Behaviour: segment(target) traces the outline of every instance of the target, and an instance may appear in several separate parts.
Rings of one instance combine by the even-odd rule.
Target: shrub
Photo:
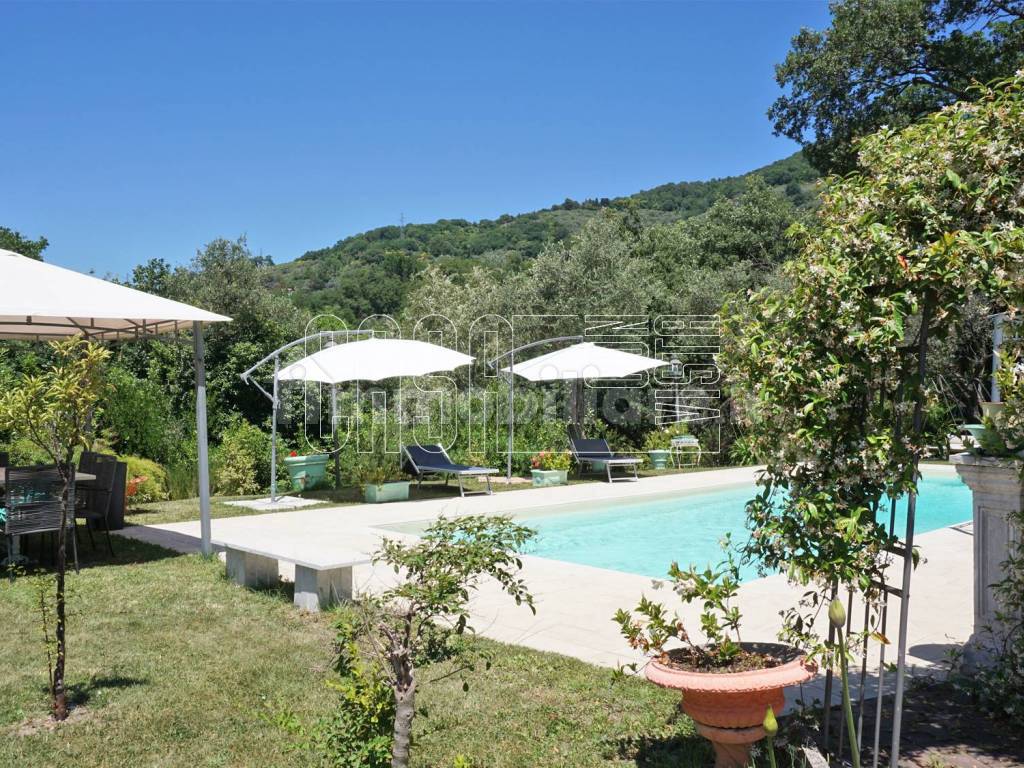
[[[111,392],[105,402],[101,422],[101,433],[105,441],[116,448],[119,453],[149,457],[161,462],[167,462],[174,454],[180,428],[171,411],[171,400],[163,389],[157,383],[144,379],[139,379],[126,370],[115,366],[110,369],[107,377]]]
[[[12,466],[29,466],[39,464],[52,464],[52,461],[46,453],[39,448],[27,438],[21,437],[12,441],[7,449],[9,456],[9,461]]]
[[[269,485],[269,469],[270,437],[259,428],[237,416],[222,434],[221,443],[216,452],[214,464],[214,481],[216,492],[225,495],[249,495],[257,493]]]
[[[394,698],[390,687],[373,665],[364,662],[356,638],[356,627],[347,615],[343,614],[338,622],[337,653],[334,666],[340,677],[328,681],[327,686],[338,694],[337,709],[329,715],[318,718],[311,724],[304,724],[291,712],[279,713],[270,719],[296,737],[298,749],[310,754],[316,764],[338,768],[387,768],[391,762],[391,746],[395,712]]]
[[[679,615],[670,615],[664,605],[643,597],[633,613],[623,609],[617,610],[614,619],[631,647],[642,652],[650,658],[665,661],[668,657],[667,645],[671,642],[682,645],[699,665],[715,668],[727,667],[741,654],[740,633],[741,614],[735,602],[740,582],[739,567],[734,555],[731,540],[728,535],[720,542],[725,557],[716,567],[708,566],[702,570],[691,564],[685,571],[675,561],[671,564],[668,575],[673,584],[673,590],[687,605],[697,600],[703,605],[699,623],[707,641],[705,645],[693,641]],[[619,668],[637,672],[639,665],[629,664]]]
[[[569,453],[564,451],[559,452],[551,451],[542,451],[531,457],[531,468],[544,471],[567,471],[571,465],[571,458]]]
[[[179,461],[166,466],[168,494],[170,500],[194,498],[198,495],[198,468],[195,461]]]
[[[169,496],[167,471],[157,462],[135,456],[118,456],[119,461],[127,463],[127,479],[126,498],[129,506],[167,500]]]
[[[374,454],[361,455],[357,463],[352,469],[352,475],[359,486],[379,486],[385,483],[399,480],[404,477],[398,457],[392,454]]]
[[[173,459],[165,465],[168,493],[170,500],[188,499],[198,497],[198,448],[194,432],[185,439],[181,440],[175,449]],[[216,449],[211,454],[211,462],[216,463]],[[211,466],[211,471],[215,471],[215,466]]]

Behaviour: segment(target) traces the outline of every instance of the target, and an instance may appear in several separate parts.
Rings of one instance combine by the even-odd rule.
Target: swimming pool
[[[665,577],[670,564],[674,560],[684,567],[691,563],[702,567],[720,561],[719,541],[727,533],[731,533],[735,542],[741,543],[747,539],[744,506],[757,492],[753,486],[743,485],[664,496],[647,496],[599,504],[572,504],[514,513],[515,518],[537,530],[538,536],[523,553],[559,560],[657,578]],[[914,533],[918,534],[971,520],[971,492],[957,476],[929,475],[921,481]],[[420,532],[427,524],[419,523],[393,527],[406,532]],[[745,580],[758,577],[753,566],[743,566],[740,576]],[[898,520],[897,533],[903,535],[902,522]]]

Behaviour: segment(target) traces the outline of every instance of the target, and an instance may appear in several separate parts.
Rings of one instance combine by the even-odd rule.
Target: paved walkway
[[[483,635],[497,640],[563,654],[610,668],[636,659],[610,618],[619,607],[632,608],[643,593],[677,609],[689,628],[699,628],[699,606],[683,606],[673,593],[646,577],[526,555],[523,575],[536,599],[537,615],[515,605],[489,584],[473,600],[474,627]],[[637,483],[597,483],[500,493],[489,496],[325,508],[213,520],[213,538],[221,541],[258,532],[268,538],[305,532],[319,541],[336,541],[339,548],[372,553],[383,536],[402,536],[379,527],[466,514],[514,513],[563,504],[576,504],[745,484],[752,484],[754,469],[740,468],[646,478]],[[972,545],[970,525],[930,532],[917,538],[923,559],[913,577],[908,662],[919,670],[940,671],[949,650],[969,637],[972,626]],[[795,604],[804,590],[789,586],[781,575],[744,582],[739,591],[743,637],[748,640],[774,640],[780,625],[780,612]],[[126,528],[121,534],[183,551],[198,551],[199,522]],[[389,569],[364,565],[354,571],[357,591],[378,590],[395,578]],[[887,635],[895,642],[899,610],[889,614]],[[955,474],[952,467],[928,466],[927,473]],[[807,698],[822,697],[820,685],[812,685],[804,691]],[[871,652],[870,677],[877,666],[877,650]],[[287,566],[282,566],[282,578],[291,579]],[[894,645],[888,651],[888,661],[894,661]],[[863,609],[854,608],[855,616],[863,616]]]

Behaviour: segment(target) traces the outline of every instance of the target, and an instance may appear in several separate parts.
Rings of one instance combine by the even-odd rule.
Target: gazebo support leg
[[[198,473],[201,531],[201,551],[205,556],[212,555],[211,532],[209,472],[208,451],[205,352],[202,326],[201,322],[193,322],[194,344],[194,356],[196,391],[196,413],[198,460]]]

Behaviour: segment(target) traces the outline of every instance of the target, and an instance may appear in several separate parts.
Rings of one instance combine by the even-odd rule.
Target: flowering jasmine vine
[[[1024,303],[1024,72],[980,91],[977,102],[953,105],[903,130],[882,129],[859,144],[859,172],[827,180],[815,223],[790,230],[801,244],[801,255],[785,267],[786,288],[765,288],[727,305],[722,364],[754,454],[765,464],[759,495],[747,504],[747,521],[752,535],[744,554],[766,571],[781,570],[794,582],[808,587],[803,602],[785,611],[782,637],[826,658],[837,653],[814,632],[813,620],[838,589],[851,589],[876,606],[894,545],[887,525],[893,501],[915,493],[919,460],[944,437],[947,426],[925,418],[940,397],[928,372],[928,340],[941,340],[957,327],[971,298],[982,295],[994,311],[1007,310],[1013,323]],[[1014,375],[1015,364],[1024,357],[1022,342],[1009,333],[1000,380],[1005,401],[1007,441],[1024,443],[1024,376]]]

